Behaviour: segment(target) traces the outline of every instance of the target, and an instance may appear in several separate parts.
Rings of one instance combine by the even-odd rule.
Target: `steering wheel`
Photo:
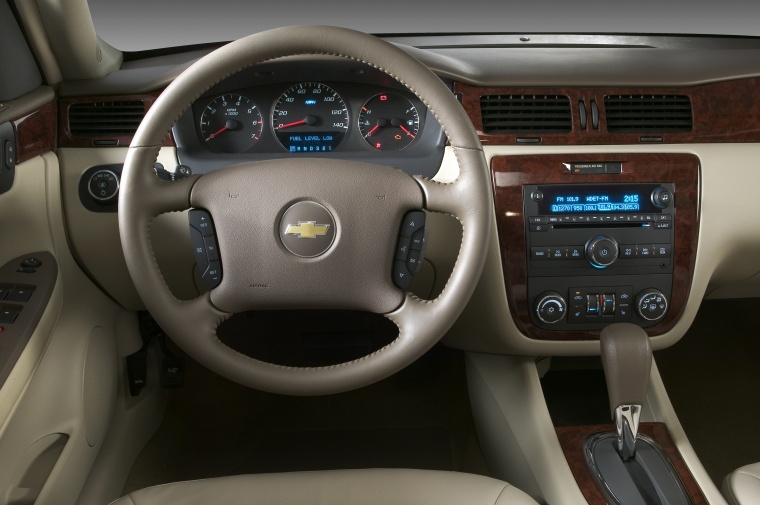
[[[128,269],[140,296],[161,327],[189,355],[218,374],[249,387],[282,394],[315,395],[347,391],[381,380],[406,366],[430,349],[452,325],[471,295],[482,271],[493,219],[488,170],[482,148],[472,124],[449,88],[426,66],[402,50],[373,36],[342,28],[318,26],[296,26],[263,32],[232,42],[194,63],[168,86],[147,113],[130,146],[122,175],[119,202],[120,235]],[[419,97],[442,125],[458,162],[460,174],[453,183],[444,184],[417,176],[411,177],[392,167],[327,159],[290,159],[240,164],[172,182],[157,179],[153,167],[166,134],[183,112],[213,85],[247,67],[279,58],[302,55],[320,55],[345,58],[371,65],[396,79]],[[217,337],[217,327],[235,312],[270,308],[351,309],[382,314],[398,326],[399,334],[393,342],[365,357],[339,365],[322,367],[286,367],[253,359],[226,346]],[[159,269],[149,235],[150,222],[161,213],[205,208],[213,218],[223,273],[219,286],[191,301],[180,301],[172,295]],[[464,232],[457,261],[442,293],[434,300],[424,301],[395,287],[391,276],[400,226],[406,212],[419,209],[450,214],[460,221]],[[312,202],[328,212],[334,226],[334,238],[327,251],[314,257],[293,254],[283,243],[281,223],[285,212],[299,202]]]

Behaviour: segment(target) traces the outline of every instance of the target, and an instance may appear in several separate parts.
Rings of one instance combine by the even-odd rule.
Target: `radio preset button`
[[[633,245],[629,244],[625,245],[620,245],[620,257],[626,259],[636,258],[638,249],[637,250],[637,245],[633,244]]]

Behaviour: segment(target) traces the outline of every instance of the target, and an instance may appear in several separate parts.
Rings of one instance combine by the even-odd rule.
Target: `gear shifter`
[[[638,431],[641,408],[645,401],[652,360],[652,349],[646,332],[637,325],[626,323],[619,323],[608,326],[602,330],[600,338],[601,344],[601,357],[608,389],[610,406],[617,430],[617,450],[622,460],[629,460],[635,456],[635,447]]]

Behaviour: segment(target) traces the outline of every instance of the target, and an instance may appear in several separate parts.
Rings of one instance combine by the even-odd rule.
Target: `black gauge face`
[[[420,124],[418,111],[409,100],[400,95],[393,93],[382,93],[371,98],[363,106],[360,113],[358,122],[361,135],[367,143],[377,150],[401,150],[413,142],[419,131]]]
[[[335,149],[346,135],[349,123],[348,110],[342,98],[332,89],[324,84],[308,82],[295,85],[283,93],[276,102],[272,115],[272,126],[276,136],[285,149],[292,153],[311,152],[329,152]]]
[[[206,106],[202,114],[200,122],[201,134],[207,145],[217,152],[224,153],[238,153],[246,151],[254,146],[261,136],[263,125],[261,113],[251,100],[243,96],[235,94],[227,94],[216,98]]]

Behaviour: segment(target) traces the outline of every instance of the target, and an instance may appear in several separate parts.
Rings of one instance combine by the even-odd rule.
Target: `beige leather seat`
[[[117,500],[111,505],[244,505],[480,505],[538,505],[531,497],[507,483],[486,477],[462,473],[403,469],[371,469],[248,475],[235,476],[168,484],[139,490]]]
[[[727,476],[724,480],[722,488],[723,493],[728,502],[733,505],[749,505],[760,504],[760,463],[756,463],[739,468]]]

